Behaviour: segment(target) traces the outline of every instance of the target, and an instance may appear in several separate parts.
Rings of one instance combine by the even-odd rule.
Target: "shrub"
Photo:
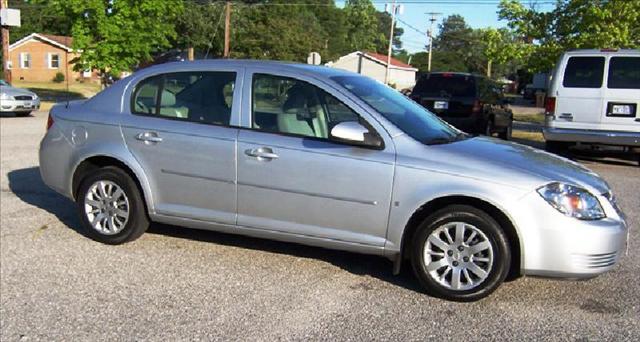
[[[62,83],[65,79],[65,77],[63,73],[61,72],[57,72],[53,79],[53,82],[58,83]]]

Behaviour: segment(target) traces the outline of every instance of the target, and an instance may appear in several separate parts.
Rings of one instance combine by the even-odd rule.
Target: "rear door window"
[[[609,67],[607,87],[613,89],[640,89],[640,57],[612,57],[610,60]]]
[[[475,96],[476,90],[474,76],[447,74],[427,74],[420,79],[414,88],[413,93],[425,96],[450,97],[454,96],[459,97],[471,97]]]
[[[600,88],[602,85],[605,57],[570,57],[567,63],[563,79],[563,86],[567,88]]]
[[[221,125],[230,125],[231,109],[234,85],[236,76],[234,72],[179,72],[154,76],[139,83],[133,95],[132,104],[133,113],[193,122]]]

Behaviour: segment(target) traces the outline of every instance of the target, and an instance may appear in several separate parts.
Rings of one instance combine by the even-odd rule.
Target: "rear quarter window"
[[[640,89],[640,57],[611,57],[609,64],[608,78],[607,87],[613,89]]]
[[[570,57],[566,66],[563,79],[563,86],[567,88],[599,88],[602,86],[603,78],[605,57]]]

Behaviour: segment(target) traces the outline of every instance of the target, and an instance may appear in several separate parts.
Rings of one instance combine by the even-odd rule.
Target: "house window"
[[[7,69],[10,69],[8,70],[12,69],[12,62],[13,61],[9,60],[7,62]]]
[[[55,54],[49,53],[48,56],[48,64],[50,69],[58,69],[60,65],[60,56],[59,54]]]
[[[28,53],[23,53],[25,52],[21,53],[20,52],[19,58],[20,56],[20,67],[24,69],[30,68],[31,66],[31,55]]]
[[[92,75],[92,70],[90,68],[83,70],[83,77],[86,78],[90,78]]]

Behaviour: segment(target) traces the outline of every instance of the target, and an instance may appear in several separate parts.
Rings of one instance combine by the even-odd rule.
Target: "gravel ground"
[[[588,160],[583,162],[606,179],[615,191],[632,227],[630,252],[612,272],[588,281],[565,281],[525,278],[504,284],[490,297],[479,302],[463,304],[443,301],[421,293],[409,269],[405,268],[400,276],[391,276],[391,262],[381,258],[210,232],[155,225],[140,240],[121,246],[106,246],[84,237],[80,232],[73,204],[45,187],[38,175],[37,146],[45,128],[46,114],[38,112],[34,117],[22,118],[0,117],[1,134],[0,299],[1,340],[292,340],[494,340],[498,339],[603,340],[640,340],[640,262],[637,257],[640,219],[640,168],[618,160]]]

